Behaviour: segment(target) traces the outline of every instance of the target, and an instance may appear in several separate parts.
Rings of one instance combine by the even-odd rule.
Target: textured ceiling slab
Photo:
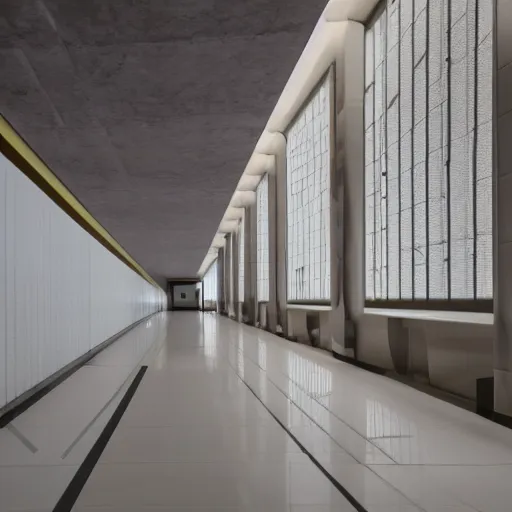
[[[100,2],[77,0],[3,0],[0,16],[0,110],[11,123],[96,218],[153,277],[163,283],[167,276],[184,277],[196,274],[241,175],[270,114],[326,2],[322,0],[246,0],[152,0],[137,2],[130,0],[104,0]]]

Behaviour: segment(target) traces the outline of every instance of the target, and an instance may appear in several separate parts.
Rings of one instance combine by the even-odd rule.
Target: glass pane
[[[269,302],[269,240],[268,197],[268,175],[265,174],[257,188],[257,298],[259,302]]]
[[[330,165],[331,160],[330,149],[331,131],[330,76],[321,85],[290,128],[287,137],[287,200],[288,234],[288,298],[295,301],[330,300]],[[371,161],[374,153],[365,156]]]
[[[365,99],[366,294],[368,299],[457,299],[492,298],[492,34],[493,0],[417,0],[413,2],[388,1],[384,10],[369,30],[365,55],[367,75]]]

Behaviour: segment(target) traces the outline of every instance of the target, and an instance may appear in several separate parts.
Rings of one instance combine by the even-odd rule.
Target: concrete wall
[[[512,143],[512,2],[508,0],[496,0],[495,27],[495,84],[496,88],[495,115],[495,178],[496,195],[495,222],[495,261],[496,331],[494,362],[495,394],[495,408],[498,412],[512,416],[512,221]]]
[[[165,307],[166,297],[163,291],[154,287],[119,260],[76,223],[7,159],[0,154],[0,202],[3,211],[0,215],[0,408],[115,334],[137,321]]]

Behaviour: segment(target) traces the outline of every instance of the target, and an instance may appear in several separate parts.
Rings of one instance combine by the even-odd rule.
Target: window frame
[[[284,199],[286,215],[285,230],[285,250],[286,300],[288,305],[306,305],[319,306],[331,305],[333,301],[333,234],[333,212],[332,187],[335,178],[336,160],[336,62],[332,61],[301,104],[292,118],[283,131],[286,142],[286,149],[288,146],[288,135],[291,128],[326,81],[328,82],[328,86],[330,105],[330,131],[329,135],[330,141],[329,169],[329,243],[326,248],[329,255],[330,279],[330,298],[321,300],[309,299],[289,299],[288,283],[289,279],[288,270],[288,243],[289,239],[288,220],[288,162],[285,156],[285,174],[284,178],[285,188],[285,195]]]
[[[494,313],[494,298],[496,291],[493,286],[493,298],[455,299],[450,298],[442,299],[367,299],[366,292],[367,270],[366,265],[367,247],[366,214],[366,116],[365,99],[363,97],[363,129],[362,133],[363,141],[363,214],[364,252],[363,256],[364,264],[363,282],[364,308],[379,310],[379,309],[447,311],[475,313]],[[366,94],[366,35],[368,30],[372,28],[381,16],[388,11],[389,0],[381,0],[375,7],[364,24],[364,52],[363,75],[363,93]],[[447,85],[449,89],[447,104],[449,117],[453,102],[451,90],[451,85]],[[427,28],[426,42],[427,50],[427,61],[429,56],[429,33]],[[494,217],[495,199],[493,191],[492,196],[492,217]],[[474,51],[476,58],[479,46],[478,39],[476,38]],[[450,46],[453,28],[452,26],[448,35],[448,44]],[[451,77],[451,69],[448,65],[447,78],[449,84]],[[494,145],[494,119],[492,119],[492,136]],[[398,75],[400,88],[400,78],[401,72],[399,59]],[[475,9],[478,10],[480,0],[475,0]],[[475,91],[478,90],[477,76],[475,76]],[[429,82],[427,77],[426,89],[428,102],[428,90]],[[452,146],[452,141],[448,135],[448,146]],[[495,52],[494,38],[491,34],[493,41],[493,56]],[[449,48],[448,58],[450,63],[451,55],[451,49]],[[448,0],[448,9],[450,9],[452,0]],[[495,101],[495,92],[493,88],[493,106]],[[490,164],[494,173],[494,161]],[[450,222],[450,214],[448,210],[448,225]],[[476,101],[473,109],[478,110]],[[452,242],[448,237],[448,246]],[[491,80],[489,87],[494,87]],[[414,18],[414,1],[412,6]],[[428,28],[429,19],[427,18],[426,23]],[[492,226],[494,239],[494,224]],[[476,291],[476,281],[473,285]],[[475,210],[473,216],[478,215]],[[428,273],[428,259],[426,272]],[[477,61],[475,69],[479,66]],[[375,104],[372,111],[375,112]],[[476,263],[476,255],[473,257]],[[476,21],[478,25],[478,16]],[[475,93],[475,102],[477,97]],[[401,135],[399,132],[399,140]]]

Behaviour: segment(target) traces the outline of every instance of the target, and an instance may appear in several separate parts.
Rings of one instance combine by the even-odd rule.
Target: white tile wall
[[[5,292],[0,294],[0,354],[4,354],[0,364],[0,404],[5,404],[7,395],[6,382],[6,349],[7,345],[6,340],[7,330],[6,317],[8,300]],[[0,290],[6,291],[6,236],[0,236]],[[6,201],[4,200],[0,203],[0,233],[6,234]],[[5,199],[6,181],[6,174],[4,166],[0,164],[0,198]]]
[[[166,298],[163,291],[152,286],[118,259],[78,225],[9,161],[0,154],[0,262],[0,408],[108,338],[140,319],[164,307]]]

